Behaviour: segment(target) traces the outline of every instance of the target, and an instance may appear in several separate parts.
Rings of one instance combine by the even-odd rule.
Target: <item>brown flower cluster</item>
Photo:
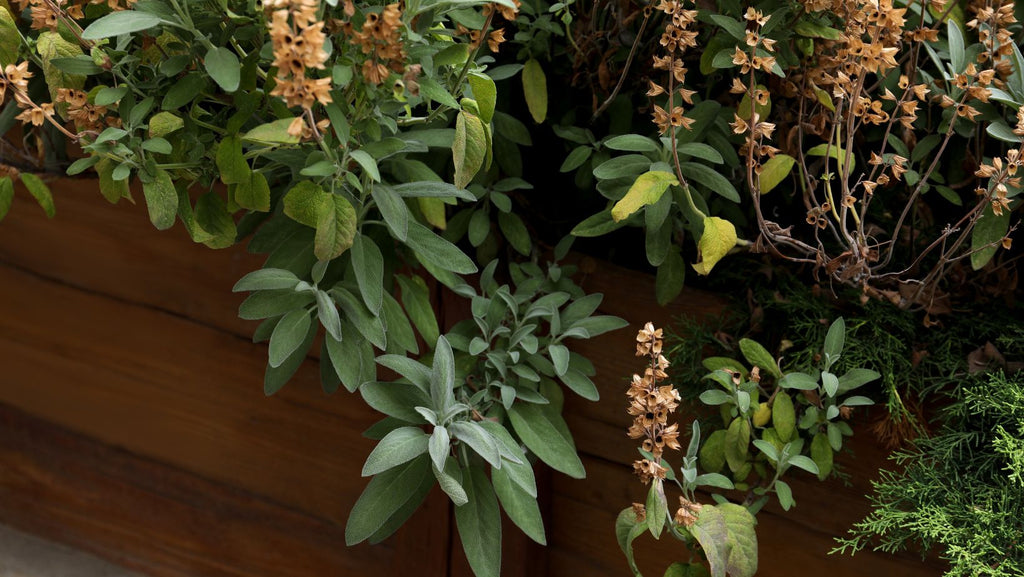
[[[513,0],[515,7],[514,9],[508,6],[493,3],[485,5],[482,12],[485,17],[492,18],[496,10],[505,20],[510,22],[514,21],[521,3],[520,0]],[[486,34],[486,40],[488,47],[491,52],[498,52],[501,44],[506,41],[504,28],[497,28]],[[470,30],[459,24],[456,26],[456,33],[460,35],[468,35],[470,40],[470,48],[475,50],[480,44],[485,37],[482,30]]]
[[[976,30],[980,41],[986,50],[977,56],[979,64],[991,63],[1001,79],[1007,78],[1013,71],[1012,57],[1013,53],[1013,34],[1008,28],[1017,22],[1014,13],[1014,0],[972,0],[968,6],[968,11],[975,17],[966,23],[967,28]]]
[[[740,150],[740,154],[747,156],[754,174],[759,176],[763,170],[762,160],[773,158],[780,150],[766,142],[772,139],[776,124],[764,120],[757,110],[758,106],[766,106],[770,98],[769,91],[753,83],[753,74],[758,71],[770,72],[777,64],[774,55],[758,56],[759,52],[774,54],[776,41],[762,35],[761,30],[770,18],[759,11],[749,7],[744,14],[747,25],[745,40],[746,50],[736,47],[733,56],[733,63],[740,67],[741,74],[750,76],[750,86],[735,77],[729,91],[733,94],[746,94],[750,103],[749,109],[735,111],[733,121],[730,125],[735,134],[745,135],[745,141]]]
[[[316,102],[326,104],[331,102],[330,94],[331,78],[307,78],[307,69],[324,69],[328,56],[323,48],[326,37],[323,30],[324,24],[317,16],[318,0],[273,0],[266,3],[266,7],[272,11],[269,27],[274,56],[273,64],[277,69],[276,84],[270,94],[283,98],[289,107],[300,106],[305,109],[311,109]]]
[[[1024,157],[1021,148],[1008,150],[1005,159],[996,156],[989,165],[982,163],[975,173],[979,178],[992,178],[993,186],[988,189],[980,187],[974,191],[980,196],[989,196],[993,213],[998,216],[1010,208],[1010,201],[1008,197],[1009,187],[1019,189],[1024,181],[1021,177],[1017,175]],[[1018,130],[1024,128],[1018,122]]]
[[[19,12],[29,9],[32,19],[31,28],[39,30],[43,29],[56,30],[62,16],[68,19],[77,20],[84,18],[83,7],[87,4],[105,4],[113,11],[125,10],[129,9],[135,4],[136,0],[82,0],[13,0],[13,4],[17,7]]]
[[[627,395],[630,399],[627,411],[635,420],[628,430],[629,437],[633,439],[643,438],[642,448],[651,453],[653,459],[641,459],[634,462],[634,471],[645,484],[654,479],[664,479],[666,472],[665,468],[660,465],[661,457],[666,447],[675,450],[680,450],[678,424],[668,424],[668,416],[678,408],[680,398],[678,392],[670,385],[659,385],[659,381],[669,378],[665,370],[670,365],[662,354],[662,329],[655,329],[652,323],[647,323],[637,336],[636,355],[649,357],[649,365],[642,376],[634,374]]]
[[[33,77],[33,73],[28,70],[28,62],[24,61],[19,64],[9,64],[0,71],[0,101],[1,103],[9,91],[17,105],[23,111],[15,118],[25,124],[30,124],[34,126],[40,126],[54,115],[53,103],[44,103],[38,106],[28,95],[28,80]]]
[[[368,58],[363,62],[361,72],[366,81],[376,86],[382,84],[392,72],[402,74],[405,70],[406,53],[401,39],[403,24],[401,19],[403,10],[398,2],[386,5],[380,14],[374,13],[367,14],[360,30],[355,30],[350,21],[342,25],[343,32],[355,43]]]
[[[109,126],[120,126],[122,120],[115,116],[107,116],[108,108],[89,103],[85,91],[62,88],[57,90],[56,103],[64,103],[68,105],[66,115],[67,119],[74,123],[77,132],[91,131],[98,132]]]
[[[697,10],[684,9],[684,0],[662,0],[656,7],[670,19],[659,41],[665,52],[665,56],[654,56],[654,69],[668,71],[668,81],[667,88],[651,81],[647,96],[652,97],[668,94],[668,109],[653,105],[653,120],[662,135],[671,128],[681,127],[690,129],[694,121],[684,115],[685,108],[675,105],[675,97],[679,96],[684,103],[692,105],[692,98],[695,92],[684,87],[687,71],[681,58],[686,49],[696,47],[697,32],[689,29],[696,22]]]

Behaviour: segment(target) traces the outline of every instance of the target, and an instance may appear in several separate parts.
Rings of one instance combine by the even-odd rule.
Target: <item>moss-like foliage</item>
[[[1024,441],[1024,373],[1008,376],[1000,372],[967,379],[950,393],[950,402],[942,412],[944,423],[941,430],[931,438],[920,439],[908,450],[898,452],[892,457],[903,470],[885,473],[874,485],[872,500],[874,510],[851,531],[851,538],[841,541],[840,551],[854,552],[868,547],[889,552],[915,547],[928,551],[938,547],[941,557],[950,562],[946,576],[1018,576],[1024,574]]]

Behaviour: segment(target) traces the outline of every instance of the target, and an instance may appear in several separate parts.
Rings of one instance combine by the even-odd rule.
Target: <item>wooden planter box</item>
[[[62,180],[51,183],[57,203],[57,219],[50,221],[20,193],[11,213],[0,225],[0,522],[73,545],[153,576],[324,577],[381,574],[470,575],[459,546],[450,505],[438,490],[404,528],[380,546],[344,546],[344,523],[365,482],[359,471],[373,444],[359,434],[379,417],[356,396],[341,392],[327,398],[320,390],[315,363],[310,361],[278,395],[268,398],[261,393],[266,347],[250,343],[255,324],[237,319],[236,310],[244,295],[230,293],[235,280],[261,264],[241,247],[216,252],[192,243],[180,226],[162,234],[151,227],[142,206],[106,204],[93,181]],[[596,362],[602,402],[569,401],[565,410],[589,477],[582,481],[542,472],[541,490],[549,547],[536,547],[506,522],[503,575],[551,575],[625,576],[629,571],[613,536],[617,511],[646,495],[630,471],[636,448],[625,435],[624,386],[638,366],[631,350],[636,328],[648,320],[665,323],[678,314],[707,314],[722,305],[716,296],[688,291],[668,310],[653,305],[653,278],[598,262],[598,273],[583,279],[584,289],[606,293],[604,311],[630,320],[631,327],[577,347]],[[844,459],[854,486],[794,478],[797,508],[785,515],[771,506],[759,516],[760,576],[780,576],[806,572],[834,577],[940,575],[942,566],[912,557],[865,553],[854,558],[828,555],[835,537],[868,510],[863,496],[885,455],[863,434],[854,442],[855,460]],[[670,561],[688,558],[676,541],[637,540],[638,558],[647,575],[658,577]]]

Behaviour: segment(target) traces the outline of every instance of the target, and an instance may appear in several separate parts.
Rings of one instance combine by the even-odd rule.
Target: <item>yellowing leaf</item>
[[[164,170],[158,168],[152,181],[143,183],[143,191],[150,219],[153,225],[159,230],[165,230],[173,226],[177,214],[179,197],[169,174]]]
[[[310,181],[301,181],[289,190],[283,198],[284,210],[285,214],[294,220],[309,227],[316,228],[321,214],[327,210],[328,193],[324,192],[320,186]]]
[[[46,83],[52,100],[56,101],[57,90],[61,88],[82,89],[87,78],[83,75],[74,75],[66,73],[55,66],[50,61],[57,58],[69,58],[84,54],[79,45],[66,40],[56,32],[41,32],[35,45],[42,62],[42,67]],[[67,108],[67,103],[61,103],[57,105],[57,110],[63,115]]]
[[[546,117],[548,104],[548,98],[546,76],[539,62],[535,59],[531,59],[525,63],[522,73],[522,78],[525,98],[530,113],[536,123],[543,123]]]
[[[178,116],[171,112],[163,111],[152,116],[149,120],[149,135],[151,138],[156,137],[163,137],[180,129],[184,126],[183,120]]]
[[[828,156],[840,163],[840,168],[844,167],[846,160],[846,154],[844,150],[833,145],[830,147],[827,142],[814,146],[805,153],[810,156],[825,156],[827,150]],[[850,171],[852,173],[856,165],[856,158],[850,157]]]
[[[835,107],[831,97],[828,92],[820,88],[815,87],[815,93],[818,100],[821,104],[831,111],[835,113]]]
[[[785,179],[790,173],[795,162],[794,158],[788,155],[778,153],[775,157],[770,159],[762,165],[762,171],[759,177],[760,194],[764,194],[769,192]]]
[[[324,197],[323,208],[317,219],[314,252],[319,260],[330,260],[339,256],[353,245],[357,220],[355,209],[349,201],[342,196],[324,192],[320,192]]]
[[[4,66],[16,63],[20,45],[20,37],[12,13],[6,8],[0,5],[0,66]]]
[[[99,185],[100,191],[106,200],[115,205],[122,198],[130,198],[129,179],[114,180],[112,174],[116,165],[111,159],[103,158],[95,165],[95,169],[99,177]]]
[[[718,262],[736,245],[737,237],[734,225],[728,221],[718,217],[705,217],[704,222],[704,230],[698,243],[698,261],[693,267],[699,275],[707,275]]]
[[[486,124],[490,123],[494,113],[496,103],[497,95],[495,84],[493,80],[487,75],[473,73],[468,76],[468,81],[472,89],[474,98],[478,104],[481,120]]]
[[[457,117],[456,129],[452,147],[453,159],[455,167],[454,184],[461,189],[466,187],[483,165],[486,155],[487,139],[483,122],[476,116],[463,110]]]
[[[286,118],[257,126],[242,136],[242,140],[272,144],[291,144],[298,143],[300,139],[298,135],[292,135],[288,133],[288,128],[294,119]]]
[[[445,230],[447,226],[445,207],[443,199],[435,197],[421,197],[417,199],[420,210],[427,222],[436,228],[441,230]]]
[[[611,211],[612,219],[616,222],[622,221],[644,206],[653,204],[659,200],[669,186],[680,184],[674,174],[663,171],[649,171],[639,176],[634,182],[625,196],[614,205]]]
[[[266,177],[260,172],[252,171],[248,181],[237,184],[234,190],[234,198],[236,203],[243,208],[256,211],[265,212],[270,211],[270,190]]]

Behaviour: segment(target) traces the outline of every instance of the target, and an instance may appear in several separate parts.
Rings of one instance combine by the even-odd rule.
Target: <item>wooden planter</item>
[[[151,227],[141,206],[106,204],[92,181],[62,180],[51,183],[57,203],[57,219],[50,221],[20,193],[11,213],[0,225],[0,522],[73,545],[154,576],[323,577],[381,574],[470,575],[459,546],[450,505],[438,490],[406,526],[382,545],[344,546],[344,523],[365,482],[359,471],[373,444],[359,434],[379,417],[356,396],[341,392],[328,398],[320,390],[315,363],[309,362],[277,396],[266,398],[261,391],[266,347],[250,343],[255,324],[237,319],[236,310],[243,297],[229,291],[237,279],[261,264],[241,247],[216,252],[192,243],[180,226],[162,234]],[[625,435],[624,388],[628,376],[638,368],[631,349],[636,328],[648,320],[665,323],[678,314],[704,314],[721,306],[716,296],[688,291],[668,310],[653,305],[653,278],[598,262],[598,272],[583,279],[584,289],[606,293],[604,311],[630,320],[631,328],[598,338],[577,348],[596,362],[602,402],[569,401],[565,411],[589,476],[583,482],[547,472],[540,476],[549,547],[534,546],[506,522],[503,575],[551,575],[625,576],[629,571],[613,535],[617,511],[646,495],[630,471],[636,448]],[[868,510],[863,497],[885,455],[863,434],[854,442],[855,460],[843,458],[854,486],[797,477],[792,483],[799,506],[785,515],[771,506],[759,516],[760,576],[827,573],[832,577],[940,575],[941,566],[912,557],[865,553],[854,558],[827,555],[837,536]],[[641,538],[636,543],[642,569],[657,577],[670,561],[688,558],[676,541]]]

